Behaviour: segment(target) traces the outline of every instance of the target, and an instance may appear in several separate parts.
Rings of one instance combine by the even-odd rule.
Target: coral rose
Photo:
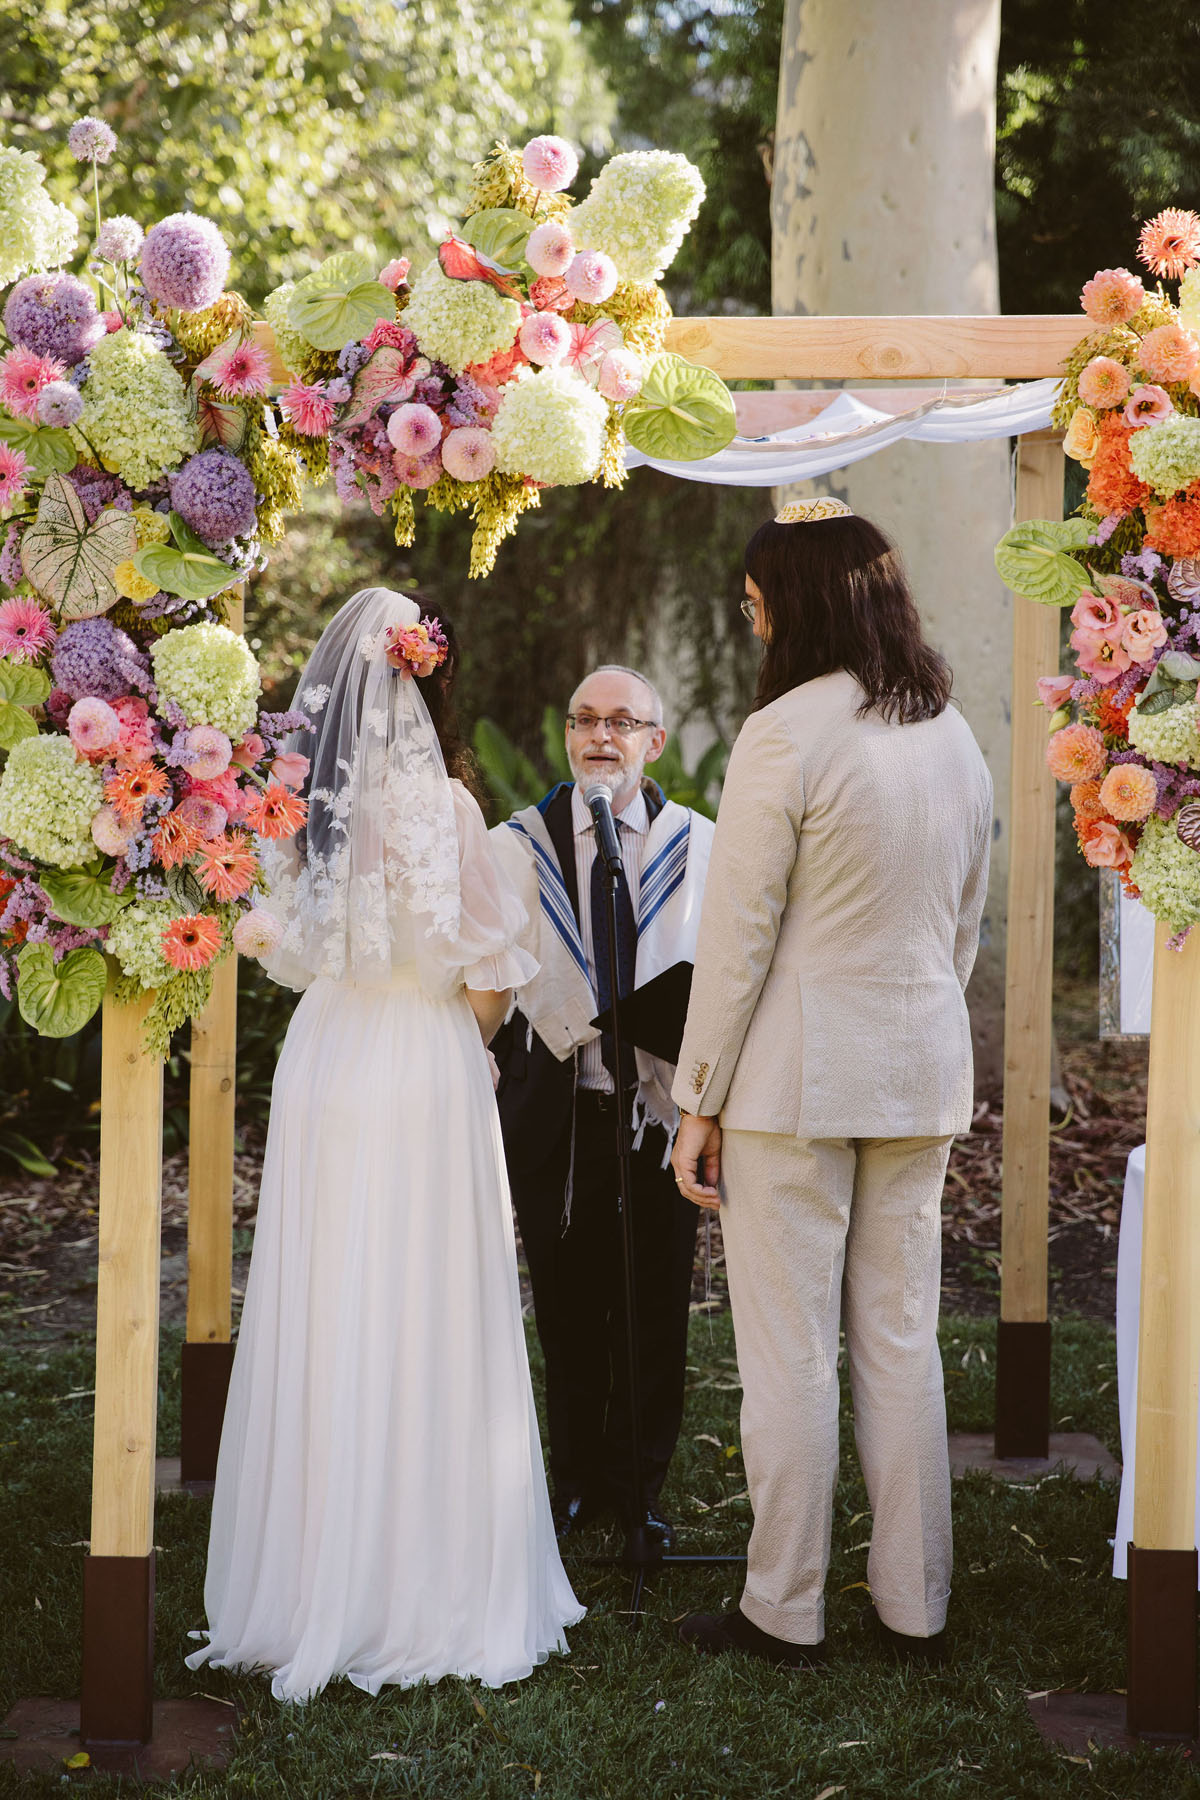
[[[1090,468],[1099,442],[1099,435],[1096,421],[1092,412],[1084,406],[1076,406],[1064,437],[1063,447],[1066,455],[1079,462],[1085,467]]]
[[[1168,633],[1161,614],[1156,609],[1142,608],[1127,615],[1123,621],[1121,643],[1134,663],[1144,663],[1151,660],[1155,650],[1167,642]]]
[[[1073,784],[1086,781],[1101,774],[1107,760],[1103,737],[1094,727],[1076,723],[1054,733],[1047,743],[1046,752],[1047,765],[1056,779]]]
[[[1131,864],[1134,853],[1134,847],[1126,835],[1117,826],[1106,821],[1089,821],[1080,835],[1082,853],[1090,866],[1123,869]]]

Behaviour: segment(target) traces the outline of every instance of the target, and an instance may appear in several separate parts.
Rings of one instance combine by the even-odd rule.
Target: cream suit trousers
[[[838,1323],[844,1326],[859,1455],[874,1516],[867,1575],[874,1603],[885,1625],[911,1636],[933,1636],[945,1623],[952,1562],[949,1473],[942,1371],[936,1336],[940,1291],[940,1205],[951,1138],[811,1139],[730,1129],[723,1138],[721,1219],[741,1381],[743,1453],[754,1517],[742,1610],[760,1628],[785,1641],[812,1645],[824,1636],[824,1587],[830,1552],[833,1493],[838,1467]]]

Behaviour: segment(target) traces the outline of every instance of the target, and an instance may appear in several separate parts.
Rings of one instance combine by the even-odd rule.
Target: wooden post
[[[181,1359],[181,1482],[206,1484],[214,1479],[232,1358],[231,1311],[236,1042],[237,958],[233,953],[215,968],[211,997],[202,1014],[192,1022],[189,1127],[188,1285],[186,1336]],[[243,604],[240,594],[230,602],[229,625],[237,631],[243,627]]]
[[[93,1475],[90,1552],[84,1570],[83,1659],[81,1729],[84,1742],[146,1742],[152,1733],[154,1551],[153,1545],[159,1313],[163,1067],[142,1050],[142,1026],[152,995],[133,1005],[117,1005],[112,996],[112,977],[103,1002],[99,1235]]]
[[[1013,596],[1011,775],[1004,1060],[1001,1314],[997,1342],[995,1453],[1000,1458],[1045,1457],[1049,1454],[1051,1329],[1048,1318],[1049,1117],[1052,1017],[1055,784],[1045,764],[1045,716],[1036,706],[1036,678],[1058,672],[1060,611]],[[1040,432],[1018,440],[1015,520],[1062,517],[1064,460],[1059,436]]]
[[[1197,1719],[1196,1615],[1197,1611],[1196,1492],[1197,1412],[1200,1368],[1200,936],[1193,932],[1180,953],[1169,950],[1170,927],[1156,924],[1150,1051],[1138,1358],[1134,1536],[1129,1548],[1129,1630],[1128,1729],[1145,1735],[1195,1736]]]

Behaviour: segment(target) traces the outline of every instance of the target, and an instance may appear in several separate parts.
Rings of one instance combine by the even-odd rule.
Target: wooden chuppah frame
[[[1195,1587],[1193,1526],[1197,1371],[1200,1366],[1200,1245],[1193,1198],[1200,1187],[1200,1011],[1200,943],[1179,956],[1156,956],[1146,1192],[1139,1391],[1137,1559],[1142,1573],[1130,1582],[1130,1723],[1140,1731],[1195,1729]],[[84,1729],[96,1739],[145,1737],[151,1728],[153,1443],[161,1077],[141,1057],[135,1011],[106,1005],[101,1170],[101,1279],[98,1293],[96,1442],[92,1564],[127,1563],[125,1571],[96,1568],[85,1581],[84,1664]],[[1020,600],[1014,603],[1013,734],[1005,1068],[1004,1268],[1002,1282],[1002,1365],[998,1386],[1037,1443],[1048,1424],[1048,1337],[1046,1277],[1054,787],[1044,767],[1042,718],[1031,709],[1034,678],[1058,667],[1058,613]],[[1076,316],[1009,316],[962,318],[682,319],[670,326],[669,347],[731,379],[925,380],[1053,377],[1081,333]],[[198,1022],[191,1117],[197,1209],[189,1230],[190,1343],[228,1342],[227,1278],[232,1191],[233,1005],[223,990]],[[1060,515],[1063,453],[1051,434],[1038,434],[1018,449],[1018,510],[1021,517]],[[1153,1643],[1183,1670],[1170,1711],[1156,1693],[1144,1647]],[[118,1627],[105,1580],[125,1595],[125,1625]]]

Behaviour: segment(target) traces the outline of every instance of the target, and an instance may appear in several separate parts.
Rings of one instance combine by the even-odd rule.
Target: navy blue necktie
[[[608,905],[604,868],[598,853],[593,859],[590,880],[591,922],[598,1008],[602,1013],[612,1002],[610,986]],[[622,867],[617,879],[616,902],[617,955],[619,995],[623,999],[634,989],[637,941],[637,929],[630,894]],[[604,1031],[601,1040],[601,1051],[603,1064],[615,1078],[615,1053],[612,1032]],[[632,1073],[632,1063],[626,1070],[627,1079]],[[617,820],[619,834],[622,823]]]

